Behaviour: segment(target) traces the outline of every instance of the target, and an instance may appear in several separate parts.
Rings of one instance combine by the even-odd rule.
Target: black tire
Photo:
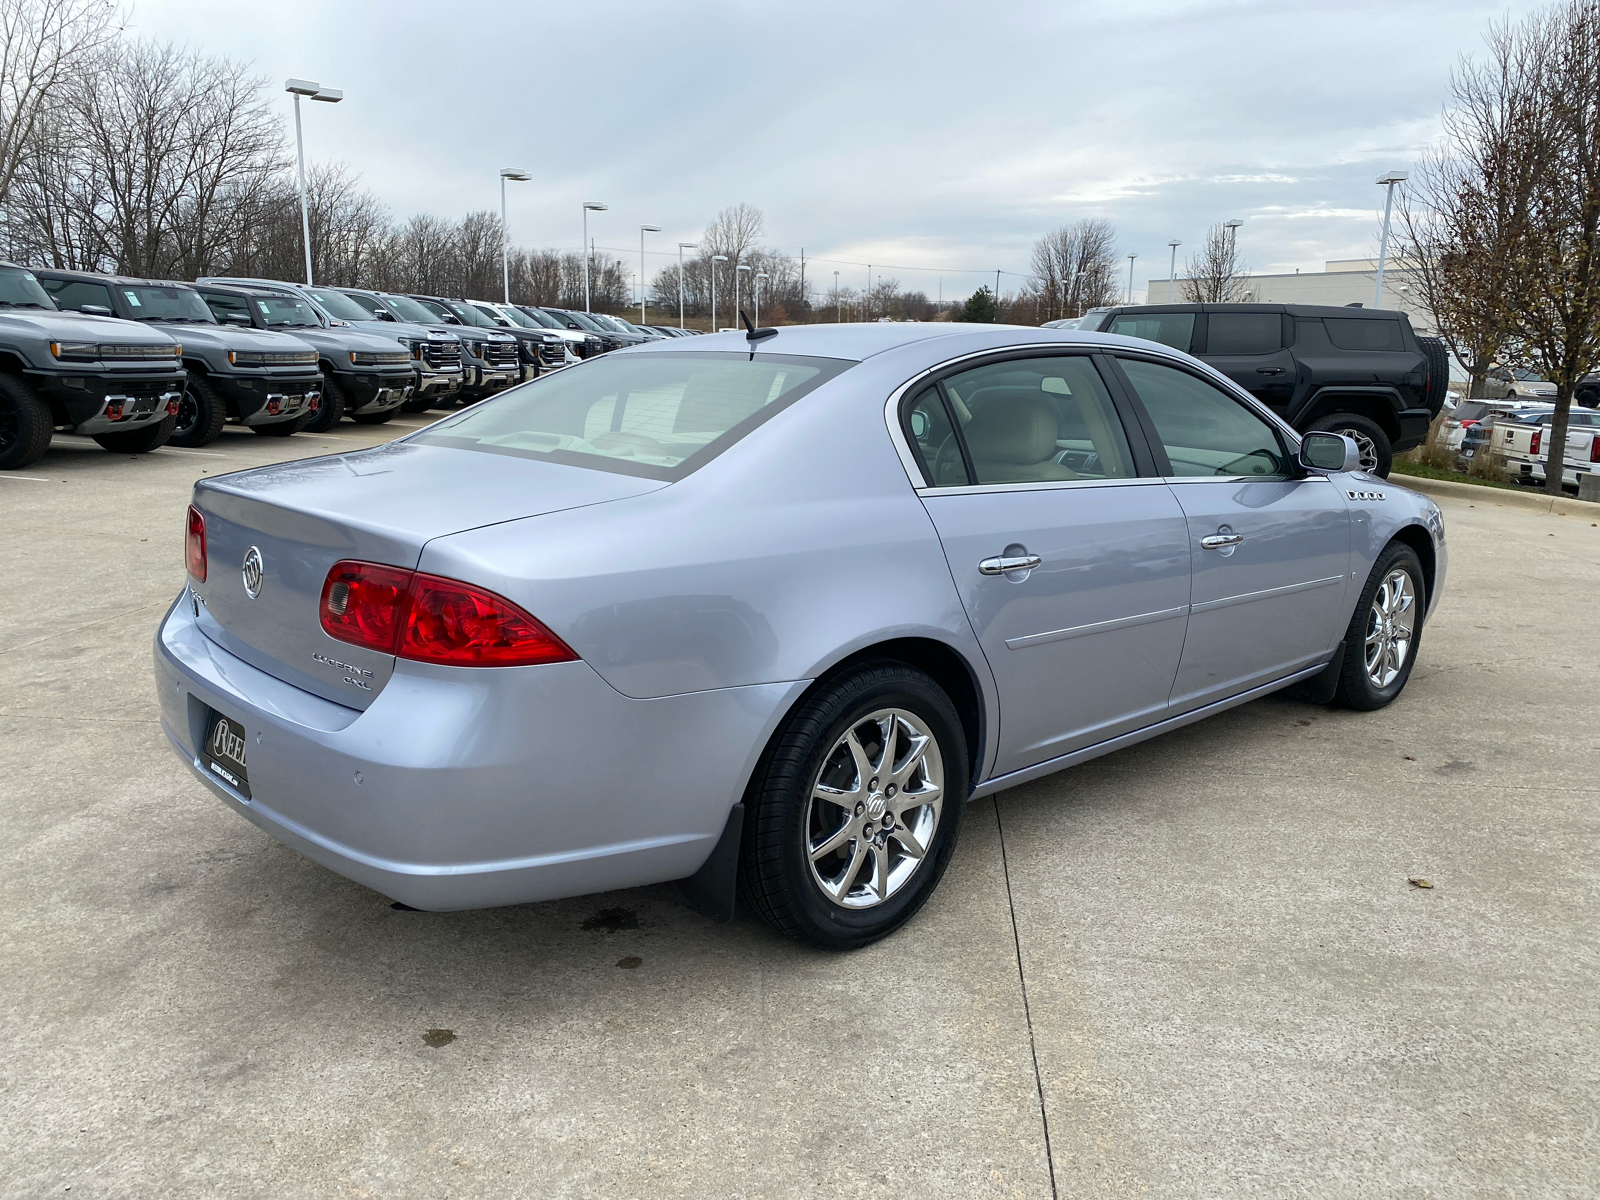
[[[303,430],[315,414],[304,413],[295,419],[262,425],[249,426],[253,432],[261,436],[276,437],[288,437]]]
[[[390,420],[400,409],[392,408],[380,412],[363,414],[355,413],[350,414],[351,420],[359,424],[370,425],[382,424]]]
[[[1578,387],[1575,394],[1575,402],[1581,406],[1591,408],[1600,408],[1600,385],[1594,384],[1585,384]]]
[[[1420,646],[1423,618],[1427,610],[1426,584],[1421,563],[1415,551],[1403,543],[1393,541],[1380,554],[1361,593],[1346,634],[1342,671],[1334,699],[1335,704],[1362,711],[1369,711],[1384,707],[1395,699],[1406,686]],[[1410,577],[1412,626],[1403,661],[1393,678],[1380,685],[1368,670],[1367,640],[1376,619],[1374,603],[1380,589],[1392,572],[1403,571]]]
[[[159,421],[138,429],[94,435],[94,440],[105,449],[114,453],[141,454],[157,449],[168,442],[177,420],[175,415],[167,415]]]
[[[46,454],[53,432],[52,416],[48,405],[37,396],[26,380],[14,375],[0,374],[0,470],[13,470],[30,466]]]
[[[177,446],[196,448],[209,444],[219,436],[226,419],[226,403],[203,377],[192,374],[186,383],[169,444]]]
[[[1436,417],[1442,409],[1448,392],[1449,378],[1448,354],[1442,339],[1434,337],[1417,337],[1418,344],[1427,359],[1428,367],[1424,401],[1431,417]]]
[[[345,414],[346,402],[342,390],[331,375],[324,374],[319,408],[302,428],[307,432],[316,433],[325,432],[335,427],[342,419]]]
[[[746,793],[747,814],[739,864],[739,888],[745,903],[765,922],[785,935],[827,949],[852,949],[878,941],[911,919],[935,888],[954,850],[967,797],[968,753],[959,716],[943,690],[927,675],[899,662],[880,660],[859,666],[821,685],[789,718],[766,751]],[[884,888],[888,898],[869,907],[846,908],[828,897],[811,865],[812,788],[826,767],[845,770],[861,786],[850,758],[835,759],[840,739],[853,729],[883,729],[867,717],[887,708],[909,714],[929,732],[942,767],[943,787],[937,812],[927,814],[931,822],[923,854],[897,887]],[[913,861],[900,840],[885,841],[879,828],[876,843],[862,838],[860,850],[868,855],[854,873],[847,864],[858,847],[855,835],[822,862],[837,870],[846,885],[874,867],[881,852],[886,863]],[[872,833],[870,813],[827,808],[858,833]],[[883,754],[883,733],[875,744],[870,732],[860,739],[868,754]],[[894,792],[887,785],[871,795],[869,803]]]
[[[414,395],[401,404],[400,411],[408,413],[416,413],[423,412],[434,406],[435,397],[431,395]]]
[[[1308,431],[1325,431],[1352,437],[1363,449],[1363,465],[1370,473],[1387,479],[1392,466],[1393,454],[1390,438],[1376,422],[1364,416],[1348,413],[1336,413],[1322,418],[1313,423]]]

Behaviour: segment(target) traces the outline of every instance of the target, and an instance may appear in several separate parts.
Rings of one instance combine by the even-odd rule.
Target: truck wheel
[[[212,442],[219,436],[226,419],[226,406],[224,401],[202,377],[192,375],[186,383],[169,444],[186,447],[202,447]]]
[[[1592,408],[1600,408],[1600,384],[1587,384],[1578,386],[1575,396],[1575,402],[1580,406]]]
[[[1365,712],[1381,708],[1396,698],[1405,687],[1415,661],[1427,605],[1423,572],[1418,555],[1407,545],[1394,541],[1380,554],[1361,593],[1346,634],[1343,665],[1334,703]]]
[[[1430,415],[1436,417],[1442,409],[1448,389],[1449,377],[1448,355],[1442,339],[1431,337],[1418,337],[1417,341],[1427,360],[1428,366],[1427,382],[1424,400]]]
[[[824,685],[798,709],[771,744],[746,793],[747,816],[740,854],[740,895],[767,924],[790,936],[827,949],[853,949],[881,939],[909,920],[932,893],[953,852],[966,799],[967,754],[958,713],[933,678],[900,662],[870,662]]]
[[[351,413],[351,419],[357,423],[367,425],[375,425],[387,422],[394,416],[398,409],[389,409],[381,412],[361,414]]]
[[[345,397],[339,386],[330,375],[324,375],[320,406],[303,428],[306,432],[319,433],[330,430],[339,423],[345,412]]]
[[[1387,478],[1391,468],[1393,455],[1389,438],[1377,423],[1366,417],[1355,414],[1342,413],[1325,416],[1313,423],[1308,431],[1330,432],[1349,437],[1356,442],[1361,454],[1361,468],[1371,474]]]
[[[167,443],[178,418],[168,415],[154,425],[148,425],[139,429],[94,435],[94,440],[105,449],[114,453],[143,454],[158,448]]]
[[[51,440],[53,426],[50,408],[35,395],[30,385],[16,375],[0,375],[0,470],[20,469],[33,464],[44,456]]]

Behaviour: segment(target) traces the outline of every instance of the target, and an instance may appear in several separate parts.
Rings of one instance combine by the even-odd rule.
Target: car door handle
[[[1257,368],[1257,373],[1265,375],[1276,375],[1285,373],[1285,368]]]
[[[980,574],[988,575],[1002,575],[1012,571],[1034,569],[1041,565],[1042,559],[1037,555],[1019,555],[1015,556],[998,556],[982,560],[979,565]]]
[[[1218,534],[1202,537],[1201,546],[1205,549],[1221,549],[1242,544],[1244,536],[1234,533],[1228,534]]]

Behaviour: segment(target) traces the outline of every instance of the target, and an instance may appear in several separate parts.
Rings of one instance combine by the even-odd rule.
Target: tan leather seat
[[[1058,423],[1055,413],[1041,396],[1023,389],[1004,389],[1008,394],[991,396],[975,412],[963,431],[980,483],[1034,482],[1083,479],[1082,475],[1052,460],[1057,451]]]

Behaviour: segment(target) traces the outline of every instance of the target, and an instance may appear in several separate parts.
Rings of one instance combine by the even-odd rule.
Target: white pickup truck
[[[1525,482],[1544,482],[1546,475],[1550,433],[1554,414],[1546,412],[1519,418],[1503,416],[1497,422],[1493,437],[1493,445],[1504,457],[1508,470]],[[1575,407],[1569,411],[1567,440],[1563,466],[1563,483],[1576,487],[1584,476],[1600,470],[1600,411]]]

